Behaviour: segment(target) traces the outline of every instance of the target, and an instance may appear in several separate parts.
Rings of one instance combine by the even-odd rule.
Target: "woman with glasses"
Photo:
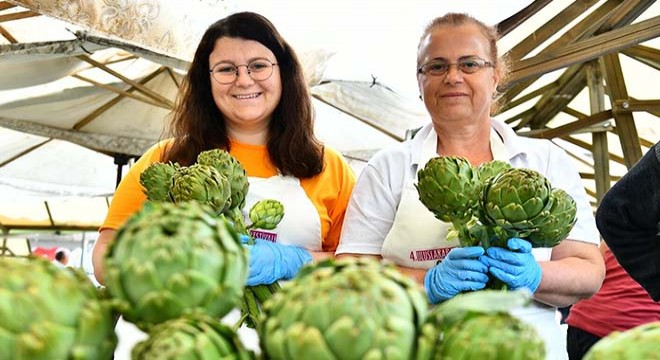
[[[173,113],[172,132],[173,138],[160,142],[147,151],[131,169],[117,189],[95,247],[93,256],[96,278],[103,283],[102,256],[117,230],[146,201],[139,180],[141,172],[154,162],[175,162],[185,166],[192,165],[201,151],[218,148],[227,150],[243,165],[249,178],[249,188],[245,210],[261,199],[276,199],[284,205],[285,215],[274,231],[259,231],[255,245],[250,245],[250,268],[248,285],[269,284],[281,279],[291,279],[302,265],[314,259],[333,255],[338,242],[345,211],[355,179],[352,171],[341,155],[319,142],[313,134],[313,109],[301,65],[294,51],[281,36],[270,21],[257,13],[244,12],[231,15],[211,25],[202,37],[187,75],[182,85],[179,99]]]
[[[394,262],[403,271],[423,284],[430,303],[439,303],[463,292],[484,289],[490,273],[507,284],[509,289],[528,289],[536,301],[531,308],[521,310],[521,317],[531,322],[545,339],[548,360],[566,358],[565,339],[555,318],[556,307],[569,305],[596,292],[603,280],[604,266],[598,248],[599,239],[591,208],[579,176],[565,152],[546,140],[519,137],[508,125],[490,117],[497,89],[505,73],[505,66],[497,55],[497,30],[467,15],[451,13],[433,20],[426,28],[420,40],[417,57],[417,79],[422,99],[430,115],[431,123],[419,130],[413,138],[395,147],[383,150],[374,156],[360,175],[347,210],[337,256],[373,256]],[[439,156],[461,156],[475,166],[493,160],[502,160],[516,167],[533,169],[545,175],[554,186],[566,190],[578,203],[578,220],[569,237],[556,247],[532,249],[528,240],[513,238],[508,240],[507,249],[500,248],[460,247],[457,239],[447,239],[447,225],[439,220],[421,203],[415,185],[418,171],[432,158]]]

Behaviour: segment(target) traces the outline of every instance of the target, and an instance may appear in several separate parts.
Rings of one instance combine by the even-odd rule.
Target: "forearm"
[[[397,266],[398,270],[411,278],[416,282],[422,286],[424,285],[424,279],[426,274],[428,270],[426,269],[412,268],[400,266]]]
[[[591,255],[586,257],[576,256],[570,256],[552,261],[539,262],[542,269],[542,278],[539,287],[534,294],[534,298],[539,301],[551,305],[561,307],[570,305],[581,299],[590,297],[599,290],[605,275],[604,263],[599,251],[593,245],[595,257]]]
[[[95,277],[100,284],[105,285],[103,263],[103,259],[107,251],[107,247],[114,238],[116,231],[112,229],[105,229],[100,232],[98,237],[95,243],[94,248],[92,254],[92,260],[94,271]]]
[[[324,260],[330,258],[334,258],[334,252],[314,251],[309,251],[312,256],[314,262],[316,262]]]

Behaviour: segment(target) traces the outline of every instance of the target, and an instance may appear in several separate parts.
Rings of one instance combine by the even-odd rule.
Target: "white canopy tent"
[[[489,23],[497,23],[522,10],[529,10],[529,15],[517,17],[521,25],[509,31],[500,43],[501,50],[507,51],[524,42],[531,32],[566,12],[571,1],[511,1],[506,4],[485,1],[451,4],[429,0],[369,2],[337,1],[240,1],[196,0],[188,2],[184,10],[177,0],[152,0],[117,2],[87,0],[63,3],[55,0],[0,0],[0,185],[0,226],[22,223],[17,218],[47,213],[43,208],[55,198],[71,203],[78,198],[98,200],[99,211],[87,210],[89,205],[73,205],[69,210],[103,214],[116,182],[116,168],[124,161],[140,154],[161,137],[180,82],[199,37],[208,24],[229,13],[241,10],[257,11],[270,18],[301,55],[317,112],[317,133],[322,140],[342,152],[358,170],[374,151],[404,139],[407,131],[429,121],[415,90],[414,62],[418,36],[427,21],[447,11],[466,11]],[[640,99],[658,97],[647,85],[658,77],[657,65],[641,69],[638,62],[625,60],[626,72],[641,72],[629,93]],[[548,72],[518,97],[518,105],[498,116],[505,120],[534,104],[534,94],[559,81],[561,72]],[[660,137],[657,118],[648,113],[634,113],[646,145]],[[574,113],[560,114],[553,120],[553,128],[569,124],[576,113],[590,113],[588,94],[583,93],[569,104]],[[584,173],[593,172],[594,160],[589,152],[574,144],[555,140],[574,155]],[[593,0],[580,5],[589,11],[574,15],[574,24],[615,1]],[[34,223],[66,227],[83,226],[73,221],[58,224],[52,213]],[[636,21],[652,20],[659,15],[659,6],[641,6],[643,14]],[[639,41],[651,47],[657,33],[648,30]],[[34,203],[40,209],[20,211],[18,204]],[[625,172],[625,166],[613,164],[611,171],[615,176]],[[537,50],[528,54],[528,63],[540,57]],[[95,226],[103,219],[100,215],[84,226]],[[546,44],[563,34],[559,32],[547,36]],[[84,213],[67,216],[71,219],[87,219]],[[588,143],[590,133],[574,135]],[[612,139],[613,153],[622,154]]]

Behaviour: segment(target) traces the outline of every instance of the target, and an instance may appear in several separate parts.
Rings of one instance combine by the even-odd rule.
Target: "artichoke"
[[[374,260],[366,258],[357,259],[349,258],[338,260],[326,260],[302,269],[297,277],[265,303],[263,310],[264,318],[259,325],[260,343],[266,358],[280,359],[313,360],[336,359],[346,360],[359,359],[411,359],[415,353],[416,339],[426,316],[427,304],[424,293],[413,280],[402,274],[392,265],[383,265]]]
[[[594,344],[584,356],[583,360],[617,360],[640,359],[657,359],[660,354],[660,321],[656,321],[648,324],[641,325],[623,332],[615,331],[611,333]]]
[[[180,167],[177,163],[167,163],[155,162],[148,166],[140,175],[140,183],[143,187],[143,191],[147,197],[148,200],[155,201],[171,201],[170,194],[169,194],[172,184],[172,178],[174,174]]]
[[[551,195],[554,199],[549,212],[544,219],[539,221],[540,225],[536,231],[530,234],[527,238],[532,244],[533,247],[553,247],[559,244],[569,233],[576,221],[577,208],[574,199],[567,193],[563,190],[554,188]]]
[[[112,359],[117,340],[114,330],[115,320],[110,303],[105,300],[85,275],[77,270],[58,268],[43,258],[28,258],[0,257],[0,338],[0,359],[28,360],[39,359]]]
[[[548,213],[553,204],[552,187],[548,180],[541,174],[531,169],[511,168],[488,180],[484,186],[482,194],[481,212],[481,219],[484,224],[496,228],[495,232],[498,236],[495,246],[506,247],[505,242],[508,238],[515,237],[525,238],[530,234],[538,229],[542,221]]]
[[[492,178],[507,169],[511,169],[511,165],[509,163],[497,160],[487,162],[483,163],[476,168],[479,180],[482,184],[491,178]]]
[[[480,185],[477,173],[466,159],[458,157],[449,156],[432,158],[417,174],[418,182],[415,186],[419,194],[420,201],[440,220],[446,222],[452,222],[457,219],[466,221],[470,219],[478,203],[478,192]]]
[[[227,178],[230,184],[231,194],[231,208],[242,209],[245,205],[245,198],[247,194],[249,186],[248,180],[245,169],[237,160],[226,151],[221,149],[214,149],[201,152],[197,158],[197,163],[203,165],[211,166]]]
[[[245,349],[234,330],[222,324],[217,320],[204,316],[188,316],[167,321],[154,327],[150,333],[148,339],[137,344],[132,350],[132,359],[139,360],[151,360],[186,359],[209,360],[225,359],[246,360],[254,359],[254,354]]]
[[[271,230],[277,226],[284,216],[284,209],[283,204],[276,200],[266,199],[258,202],[253,205],[249,212],[249,216],[252,223],[249,227],[253,228]]]
[[[206,165],[195,164],[188,167],[183,167],[177,170],[173,176],[170,195],[174,202],[184,202],[193,200],[210,204],[218,214],[230,208],[231,208],[231,188],[228,180],[214,168]]]
[[[107,287],[110,292],[120,303],[120,309],[125,318],[144,330],[148,330],[151,326],[182,315],[199,313],[217,317],[223,316],[235,306],[241,297],[248,270],[247,255],[237,234],[224,217],[216,217],[209,206],[195,202],[181,203],[147,203],[120,228],[104,259]]]
[[[528,360],[545,359],[544,343],[533,328],[508,313],[511,309],[530,303],[531,298],[528,292],[520,291],[505,292],[490,290],[460,294],[436,307],[431,310],[418,341],[417,360],[446,359],[523,359]]]

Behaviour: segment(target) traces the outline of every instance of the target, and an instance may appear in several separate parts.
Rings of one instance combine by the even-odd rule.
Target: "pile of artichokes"
[[[569,233],[576,221],[577,206],[571,196],[561,189],[553,188],[548,180],[540,173],[531,169],[513,168],[508,164],[500,161],[493,161],[474,167],[464,158],[450,156],[433,158],[418,173],[418,182],[416,186],[421,201],[440,221],[451,222],[462,247],[480,245],[486,248],[493,246],[506,247],[506,241],[512,237],[524,238],[530,241],[533,247],[553,247],[560,243]]]
[[[170,202],[179,203],[194,201],[210,205],[216,213],[229,219],[237,232],[248,237],[248,243],[252,242],[250,229],[273,230],[285,215],[283,205],[276,200],[266,199],[255,203],[246,214],[251,223],[246,227],[243,211],[249,187],[248,179],[244,167],[230,154],[221,148],[201,152],[198,156],[195,164],[187,167],[174,163],[154,162],[140,174],[140,182],[149,202]],[[259,318],[260,304],[280,288],[278,284],[274,284],[245,287],[244,297],[240,304],[242,315],[237,326],[243,323],[254,329]]]
[[[175,203],[163,202],[148,202],[119,229],[104,258],[106,288],[113,298],[113,304],[124,317],[149,335],[148,339],[134,348],[133,359],[178,359],[182,358],[209,359],[228,358],[249,359],[253,355],[242,347],[235,331],[221,324],[219,320],[237,306],[243,298],[243,288],[248,274],[248,260],[241,239],[231,223],[222,215],[218,216],[211,205],[193,201]]]
[[[399,359],[403,360],[470,359],[511,359],[540,360],[545,358],[545,345],[534,329],[509,313],[512,309],[527,306],[531,301],[531,295],[524,291],[505,292],[489,290],[459,295],[429,310],[428,303],[420,286],[393,266],[370,258],[343,258],[338,260],[327,260],[307,266],[263,307],[263,318],[258,328],[262,352],[264,359],[328,360]]]
[[[59,268],[42,258],[30,258],[0,257],[0,359],[26,360],[39,359],[87,359],[91,360],[112,358],[117,341],[114,330],[115,318],[111,304],[102,293],[96,289],[86,275],[78,270]]]

